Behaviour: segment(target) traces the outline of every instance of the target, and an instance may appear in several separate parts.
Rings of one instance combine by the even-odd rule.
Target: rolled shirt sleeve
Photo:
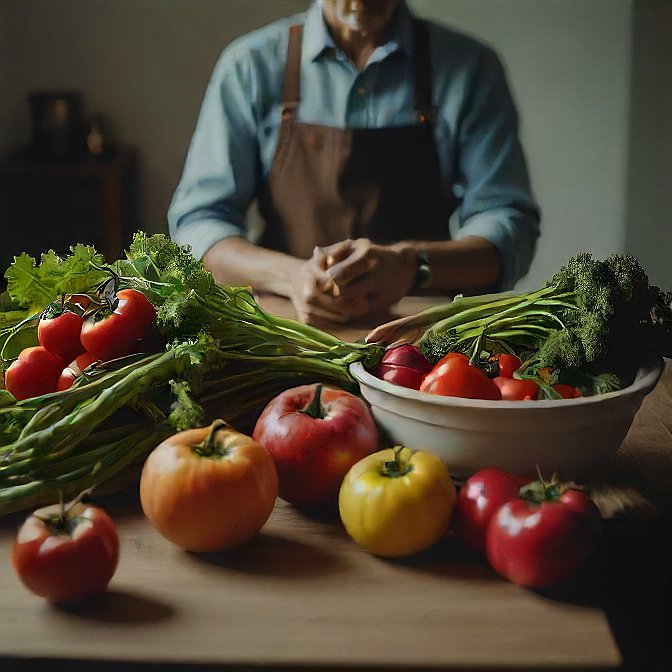
[[[260,170],[259,166],[255,116],[252,103],[253,93],[248,60],[239,57],[237,44],[233,43],[221,56],[214,70],[205,94],[180,181],[167,212],[170,236],[178,243],[191,246],[193,255],[200,259],[215,242],[231,236],[248,236],[244,224],[245,214],[257,188]]]
[[[487,239],[497,248],[501,260],[500,289],[507,290],[529,271],[540,230],[540,215],[538,207],[532,196],[527,167],[518,136],[518,116],[500,60],[491,49],[482,46],[463,104],[463,113],[458,123],[458,150],[456,180],[462,201],[456,239],[474,235]]]

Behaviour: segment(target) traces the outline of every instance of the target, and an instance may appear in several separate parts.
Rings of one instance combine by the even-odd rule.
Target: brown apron
[[[310,258],[316,245],[324,246],[346,239],[364,237],[383,244],[406,239],[427,240],[448,240],[449,234],[448,221],[457,203],[443,183],[434,135],[430,56],[426,23],[414,20],[415,38],[414,61],[416,125],[377,129],[346,129],[303,123],[296,119],[300,96],[300,74],[302,26],[291,26],[283,92],[283,111],[278,143],[268,178],[259,194],[259,210],[267,225],[259,243],[265,247],[286,252],[301,258]]]

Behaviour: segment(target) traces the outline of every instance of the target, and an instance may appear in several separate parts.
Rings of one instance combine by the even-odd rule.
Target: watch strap
[[[416,269],[412,292],[424,290],[431,286],[432,274],[427,253],[425,250],[420,250],[416,252]]]

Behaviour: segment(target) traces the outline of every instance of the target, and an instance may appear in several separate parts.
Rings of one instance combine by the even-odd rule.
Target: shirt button
[[[367,92],[367,91],[366,87],[362,86],[358,86],[360,87],[357,87],[356,92],[359,96],[364,96]]]

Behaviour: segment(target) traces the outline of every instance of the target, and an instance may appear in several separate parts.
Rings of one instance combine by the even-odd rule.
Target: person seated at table
[[[222,53],[208,86],[182,174],[168,213],[170,234],[180,244],[188,244],[220,283],[245,285],[291,298],[299,319],[318,325],[341,323],[390,307],[407,294],[421,290],[444,294],[509,289],[528,271],[539,234],[539,210],[531,193],[527,168],[517,131],[518,116],[500,60],[491,48],[453,30],[414,17],[404,0],[317,0],[305,13],[283,19],[235,40]],[[256,239],[244,216],[254,198],[265,225]],[[457,209],[459,221],[454,239],[450,236],[449,219]]]

